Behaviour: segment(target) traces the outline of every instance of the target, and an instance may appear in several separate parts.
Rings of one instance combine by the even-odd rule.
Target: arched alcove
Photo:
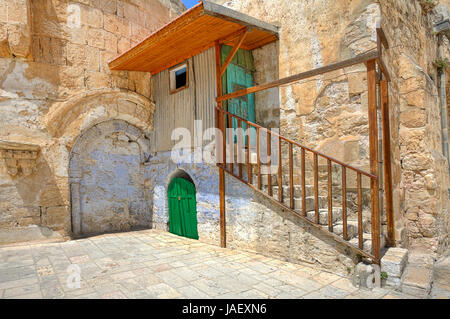
[[[76,141],[70,155],[69,172],[72,212],[72,231],[74,235],[85,235],[145,228],[150,228],[152,218],[150,208],[150,200],[146,198],[143,165],[150,147],[143,131],[133,125],[122,120],[110,120],[95,125],[84,131]]]

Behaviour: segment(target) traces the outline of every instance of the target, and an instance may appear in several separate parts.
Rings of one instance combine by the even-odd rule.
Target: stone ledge
[[[4,160],[7,170],[9,175],[15,176],[21,173],[25,176],[29,175],[33,172],[40,149],[39,145],[29,143],[0,140],[0,159]]]

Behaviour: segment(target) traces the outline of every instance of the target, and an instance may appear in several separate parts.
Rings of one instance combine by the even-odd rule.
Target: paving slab
[[[410,298],[410,296],[388,289],[377,288],[371,291],[353,287],[349,278],[334,274],[312,264],[295,264],[263,256],[253,252],[222,248],[195,240],[189,239],[158,230],[146,230],[114,234],[108,234],[58,243],[36,243],[20,246],[0,247],[0,298],[14,298],[121,299],[187,298],[191,299],[220,298],[247,299],[251,298],[266,299],[270,298],[283,299],[318,298]]]

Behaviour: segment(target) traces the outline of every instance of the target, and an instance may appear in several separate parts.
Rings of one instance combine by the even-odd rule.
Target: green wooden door
[[[168,189],[169,215],[169,229],[171,233],[194,239],[198,239],[197,224],[196,195],[195,186],[190,182],[182,178],[175,177],[171,182]]]
[[[253,86],[254,84],[253,76],[254,68],[252,52],[247,50],[239,49],[233,58],[222,78],[223,88],[222,87],[224,94],[226,94]],[[254,94],[250,94],[227,101],[226,107],[229,112],[252,122],[255,122],[255,99]],[[232,47],[222,44],[221,53],[222,65],[232,49]],[[251,137],[252,144],[257,139],[254,131],[252,128]],[[238,124],[236,119],[232,119],[232,127],[237,128]],[[245,131],[247,126],[244,122],[242,126]],[[234,141],[237,142],[237,135],[234,136]],[[247,144],[247,138],[245,142]]]

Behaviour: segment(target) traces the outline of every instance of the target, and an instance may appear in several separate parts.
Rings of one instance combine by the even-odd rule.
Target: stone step
[[[417,250],[413,250],[409,252],[408,261],[403,278],[401,285],[401,292],[420,298],[426,298],[429,296],[431,289],[433,271],[434,257],[432,253]]]
[[[389,247],[386,252],[381,259],[381,272],[383,272],[388,276],[383,282],[385,286],[392,287],[395,289],[399,289],[401,285],[401,281],[402,275],[408,261],[408,250],[403,248],[395,247]]]
[[[348,220],[347,223],[347,240],[351,242],[352,239],[358,236],[358,225],[357,221]],[[333,232],[337,235],[342,237],[343,233],[343,225],[342,221],[338,221],[333,227]]]
[[[328,225],[328,209],[319,209],[319,224],[322,225]],[[336,207],[334,207],[332,213],[333,220],[333,224],[334,224],[340,220],[341,220],[342,216],[342,208]],[[307,212],[307,218],[311,220],[311,221],[315,221],[315,212],[316,211],[312,210]]]
[[[431,297],[437,299],[450,299],[450,251],[446,256],[441,257],[438,261],[435,262],[433,269],[433,281],[431,293]]]
[[[306,205],[306,210],[307,212],[311,211],[315,209],[315,200],[314,196],[307,196],[305,201]],[[327,208],[328,202],[328,201],[327,197],[322,196],[318,196],[318,205],[319,209],[323,209]],[[302,204],[302,198],[294,198],[294,209],[303,211]],[[285,200],[284,200],[288,206],[289,204],[289,198],[285,198]]]
[[[369,253],[371,253],[372,249],[372,237],[370,233],[364,232],[363,235],[363,250]],[[383,235],[381,235],[380,238],[380,247],[385,247],[386,243],[386,237]],[[356,238],[354,238],[352,242],[351,240],[350,243],[356,246],[358,246],[359,242],[357,237],[358,235],[358,233],[356,233]]]
[[[302,194],[302,189],[301,185],[294,185],[294,197],[297,198],[301,198]],[[314,186],[312,185],[305,185],[305,190],[306,196],[313,196],[314,194]],[[290,186],[288,185],[283,185],[283,197],[287,197],[288,199],[290,192]],[[278,196],[278,191],[279,187],[274,185],[273,189],[273,193],[277,196]]]

